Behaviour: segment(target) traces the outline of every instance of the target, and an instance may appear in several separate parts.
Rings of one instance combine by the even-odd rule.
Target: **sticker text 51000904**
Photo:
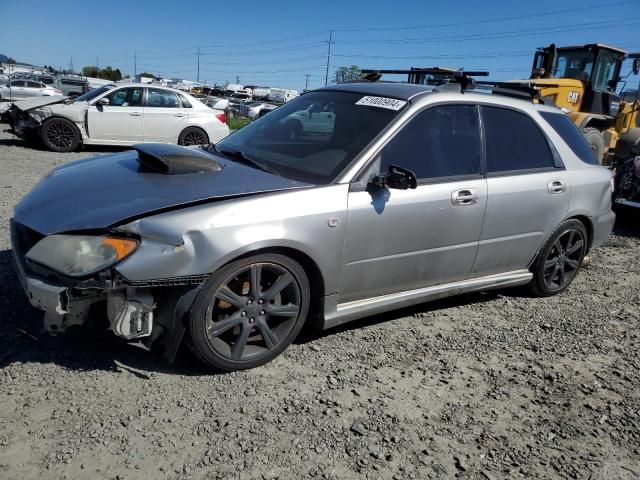
[[[391,98],[370,96],[365,96],[357,101],[355,105],[369,106],[389,109],[394,110],[398,110],[402,108],[407,102],[405,101]]]

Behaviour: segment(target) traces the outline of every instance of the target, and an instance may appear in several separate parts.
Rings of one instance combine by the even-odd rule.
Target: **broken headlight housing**
[[[51,235],[38,242],[26,255],[27,259],[50,268],[65,275],[78,277],[92,274],[114,265],[129,256],[137,249],[139,242],[134,239],[110,236],[68,235]]]

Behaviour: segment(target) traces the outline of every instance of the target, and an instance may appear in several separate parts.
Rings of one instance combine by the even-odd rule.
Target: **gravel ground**
[[[397,479],[447,478],[490,479],[537,478],[640,479],[640,259],[640,231],[630,223],[592,254],[593,264],[582,272],[566,294],[546,299],[532,298],[522,291],[501,291],[463,296],[369,318],[329,332],[306,331],[281,357],[264,367],[247,372],[211,375],[186,350],[169,366],[159,356],[125,344],[106,332],[81,331],[58,337],[45,336],[40,329],[41,313],[29,307],[11,267],[8,225],[13,206],[45,173],[58,163],[104,152],[98,149],[70,154],[57,154],[28,148],[2,132],[0,148],[0,478],[15,479],[278,479]]]

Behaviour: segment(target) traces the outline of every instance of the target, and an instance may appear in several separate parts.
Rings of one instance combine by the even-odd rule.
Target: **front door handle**
[[[139,112],[132,112],[131,111],[130,116],[141,116],[141,113]]]
[[[458,206],[463,206],[472,205],[478,203],[478,196],[476,191],[472,189],[460,189],[462,190],[457,190],[452,193],[451,197],[453,205]]]
[[[549,181],[547,185],[548,193],[553,194],[557,194],[562,193],[566,191],[566,186],[564,181],[560,180],[551,180],[553,181]]]
[[[185,117],[186,115],[182,113],[177,113],[173,115],[176,117]]]

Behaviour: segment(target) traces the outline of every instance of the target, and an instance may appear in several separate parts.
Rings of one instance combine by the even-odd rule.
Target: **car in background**
[[[62,91],[64,96],[79,96],[89,91],[91,88],[87,79],[76,75],[56,75],[54,76],[49,76],[51,83],[47,81],[44,82],[57,88]]]
[[[318,104],[312,103],[303,110],[296,111],[280,120],[288,138],[293,139],[300,138],[305,135],[322,134],[330,133],[334,129],[335,115],[330,105],[326,104]]]
[[[54,87],[50,86],[38,81],[25,79],[13,79],[4,84],[0,85],[0,101],[5,101],[21,100],[34,97],[55,96],[59,96],[64,95],[62,91]]]
[[[229,134],[224,112],[213,110],[187,93],[172,88],[139,84],[128,84],[120,86],[108,85],[91,91],[74,99],[64,97],[16,102],[8,112],[13,133],[22,139],[36,132],[48,149],[59,152],[73,151],[80,145],[105,145],[128,146],[139,143],[158,142],[191,145],[215,143]]]
[[[239,111],[240,115],[242,115],[252,119],[259,116],[260,112],[263,108],[268,108],[275,107],[274,105],[269,103],[263,102],[252,102],[247,104],[242,105],[239,107]]]
[[[229,106],[229,100],[224,98],[216,97],[206,97],[201,100],[204,104],[216,110],[220,110],[225,111]]]
[[[258,117],[262,117],[278,108],[278,107],[279,106],[270,104],[270,105],[262,107],[260,110],[258,114]]]

